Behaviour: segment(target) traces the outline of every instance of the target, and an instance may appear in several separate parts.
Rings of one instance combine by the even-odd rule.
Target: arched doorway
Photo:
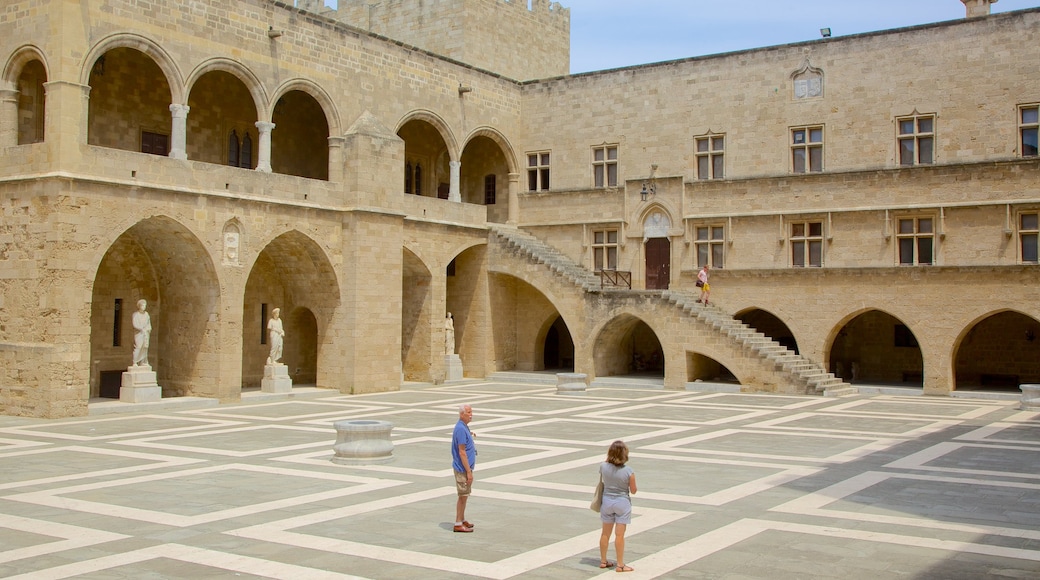
[[[625,375],[658,378],[664,378],[665,364],[663,348],[655,332],[643,320],[628,314],[617,317],[606,325],[597,337],[594,349],[594,360],[597,377]]]
[[[669,289],[671,265],[670,243],[668,236],[671,223],[667,214],[658,207],[646,215],[643,226],[645,266],[645,285],[647,290],[664,290]]]
[[[1040,322],[1026,315],[1012,311],[1004,311],[983,318],[970,327],[959,342],[954,359],[954,390],[978,389],[1019,392],[1019,385],[1025,383],[1040,383]]]
[[[882,311],[872,310],[861,313],[850,320],[838,331],[831,345],[829,362],[831,373],[848,382],[859,384],[872,384],[923,387],[923,357],[916,337],[909,327],[896,318]]]
[[[779,318],[768,311],[757,308],[753,308],[737,314],[737,319],[767,336],[796,354],[799,352],[796,340],[788,326]]]
[[[546,334],[543,350],[543,369],[548,370],[558,370],[564,372],[574,372],[574,344],[569,330],[562,317],[558,316]]]

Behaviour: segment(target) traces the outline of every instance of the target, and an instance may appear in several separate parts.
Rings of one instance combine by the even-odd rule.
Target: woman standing
[[[638,491],[633,470],[626,465],[630,453],[624,442],[619,440],[612,443],[608,451],[606,461],[600,465],[600,472],[604,485],[602,503],[600,511],[602,526],[602,531],[599,545],[601,558],[600,568],[616,567],[616,572],[630,572],[634,569],[624,564],[624,551],[625,541],[624,536],[627,526],[631,521],[632,508],[630,496]],[[615,531],[615,545],[617,564],[607,561],[607,551],[612,531]]]

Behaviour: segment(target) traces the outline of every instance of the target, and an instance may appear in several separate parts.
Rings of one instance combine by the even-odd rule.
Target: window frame
[[[726,235],[725,224],[715,223],[706,223],[693,225],[694,262],[697,269],[701,269],[705,265],[709,265],[713,269],[724,269],[725,261]],[[716,249],[720,254],[716,260]],[[707,237],[701,237],[702,230]],[[702,260],[702,250],[706,259]],[[717,232],[718,237],[714,237]]]
[[[595,146],[591,148],[592,183],[593,187],[598,189],[613,188],[618,187],[619,179],[619,145],[606,143]],[[602,159],[597,159],[597,153],[603,153]],[[610,157],[611,153],[613,153],[613,158]]]
[[[531,151],[526,153],[528,162],[527,165],[528,187],[527,191],[531,192],[544,191],[549,191],[550,187],[551,173],[551,150],[542,150],[540,151]]]
[[[811,125],[797,126],[789,128],[790,144],[790,172],[796,174],[822,173],[825,169],[824,159],[825,149],[825,124],[813,124]],[[818,164],[813,163],[813,152],[818,152]],[[801,169],[799,171],[798,152],[802,153]],[[818,132],[819,136],[819,141],[813,141],[814,132]],[[801,141],[795,136],[799,133],[803,134]],[[819,168],[813,169],[814,165]]]
[[[1040,209],[1025,209],[1018,212],[1016,216],[1016,225],[1018,241],[1019,263],[1026,264],[1040,264]],[[1031,249],[1033,255],[1037,259],[1029,260],[1026,259],[1026,247],[1027,237],[1030,241]],[[1025,218],[1030,215],[1033,219],[1034,223],[1032,228],[1026,228]]]
[[[484,205],[496,205],[497,201],[497,177],[494,173],[485,175],[484,180]]]
[[[896,139],[896,157],[898,165],[902,167],[911,167],[923,165],[934,165],[936,161],[936,152],[935,147],[936,139],[937,117],[935,113],[920,114],[916,112],[910,115],[896,117],[895,121]],[[922,160],[922,142],[926,142],[930,144],[929,157],[927,161]],[[930,129],[926,130],[922,129],[922,121],[930,121]],[[904,131],[904,123],[910,123],[912,129],[908,132]],[[909,163],[904,157],[904,152],[909,152]],[[904,150],[904,143],[910,143],[909,149]]]
[[[825,221],[821,218],[805,218],[789,222],[787,228],[790,262],[790,268],[823,268],[825,261],[825,234],[824,227]],[[814,264],[812,258],[812,247],[818,244],[819,249],[818,253],[819,257],[818,263]],[[802,262],[800,265],[795,258],[795,248],[802,244]],[[819,234],[812,234],[814,225],[819,227]],[[796,229],[800,225],[802,229],[803,234],[796,234]]]
[[[896,238],[895,251],[895,261],[898,266],[932,266],[936,264],[938,242],[937,227],[938,222],[937,216],[930,214],[909,214],[895,216],[894,234]],[[924,240],[928,240],[930,256],[930,261],[922,262],[920,257],[921,253],[921,245]],[[910,261],[904,261],[904,241],[910,241],[909,248],[911,252]],[[921,220],[928,220],[930,231],[921,231]],[[904,222],[912,222],[912,231],[904,232],[902,228]]]
[[[592,231],[592,240],[590,245],[593,270],[595,272],[604,271],[617,271],[618,262],[620,255],[620,232],[619,228],[604,228]],[[609,266],[611,262],[611,258],[613,258],[613,268],[605,268],[602,266]]]
[[[1040,137],[1040,104],[1036,103],[1031,103],[1027,104],[1021,104],[1017,108],[1018,144],[1019,157],[1032,158],[1040,155],[1040,143],[1037,138]],[[1032,142],[1029,146],[1031,149],[1031,154],[1026,152],[1027,145],[1026,136],[1026,131],[1031,132]],[[1027,122],[1025,117],[1026,111],[1032,111],[1033,115],[1033,120]]]
[[[722,133],[710,133],[694,137],[694,151],[696,179],[701,180],[716,180],[725,178],[725,147],[726,135]],[[702,143],[706,146],[704,150],[699,149]],[[716,141],[720,142],[720,147],[716,148]],[[704,162],[705,170],[700,166]]]

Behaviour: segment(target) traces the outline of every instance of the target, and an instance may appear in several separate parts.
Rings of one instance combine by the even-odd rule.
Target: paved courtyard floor
[[[41,579],[188,578],[376,579],[513,578],[579,579],[623,576],[598,569],[599,518],[587,505],[608,445],[617,438],[627,441],[639,486],[625,560],[636,569],[624,578],[824,579],[956,578],[1040,579],[1040,413],[1019,411],[1017,401],[880,395],[830,398],[674,391],[646,388],[592,388],[580,396],[558,396],[554,385],[471,381],[464,384],[403,387],[400,392],[353,396],[312,389],[230,405],[133,407],[134,412],[53,421],[0,417],[0,577]],[[455,499],[449,454],[450,435],[460,402],[472,404],[478,451],[475,490],[466,517],[477,525],[474,534],[452,533]],[[394,460],[384,465],[349,466],[332,463],[335,420],[376,419],[393,422]]]

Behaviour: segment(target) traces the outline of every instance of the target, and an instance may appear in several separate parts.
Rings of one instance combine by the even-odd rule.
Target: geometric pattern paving
[[[589,388],[585,395],[557,396],[555,385],[469,381],[448,385],[405,385],[401,391],[350,396],[330,391],[307,390],[202,409],[143,411],[60,420],[0,417],[0,578],[283,578],[287,579],[538,578],[576,579],[618,576],[598,568],[599,515],[587,509],[598,467],[611,440],[625,439],[639,484],[625,558],[636,570],[625,578],[1040,578],[1040,413],[1018,410],[1018,401],[887,396],[832,398],[661,390],[652,388]],[[473,534],[452,534],[455,494],[449,454],[450,435],[460,403],[472,404],[478,453],[474,491],[466,516],[478,526]],[[381,465],[332,464],[335,420],[362,418],[393,422],[394,460]]]

